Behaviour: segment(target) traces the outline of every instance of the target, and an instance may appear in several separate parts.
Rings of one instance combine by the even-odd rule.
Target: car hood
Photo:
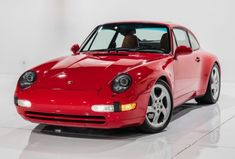
[[[155,55],[154,58],[145,55],[125,53],[121,54],[111,54],[95,53],[90,54],[90,53],[73,56],[71,56],[61,59],[57,62],[49,69],[43,72],[42,78],[39,79],[38,83],[38,87],[42,88],[51,89],[60,89],[91,90],[97,90],[106,84],[113,80],[114,77],[120,73],[124,73],[133,68],[138,67],[150,61],[162,58],[162,55]]]

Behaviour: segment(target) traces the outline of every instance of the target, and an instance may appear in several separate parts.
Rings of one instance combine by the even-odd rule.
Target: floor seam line
[[[223,122],[218,126],[213,129],[204,135],[203,135],[195,141],[180,151],[175,155],[172,157],[175,158],[176,157],[183,152],[189,148],[194,145],[203,138],[207,136],[211,133],[216,129],[220,127],[226,123],[234,118],[235,118],[235,115],[233,115],[233,116]]]

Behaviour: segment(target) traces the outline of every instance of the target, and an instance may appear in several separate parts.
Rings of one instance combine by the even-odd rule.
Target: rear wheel
[[[217,102],[219,98],[220,92],[221,80],[220,76],[220,72],[217,64],[214,64],[214,65],[211,72],[210,77],[207,88],[207,90],[204,96],[197,98],[194,99],[200,104],[213,104]]]
[[[152,133],[158,132],[163,130],[169,123],[171,118],[172,112],[173,103],[172,100],[172,95],[169,87],[167,83],[162,80],[159,80],[153,87],[150,93],[150,97],[149,102],[147,108],[146,115],[144,123],[140,126],[140,128],[143,132]]]

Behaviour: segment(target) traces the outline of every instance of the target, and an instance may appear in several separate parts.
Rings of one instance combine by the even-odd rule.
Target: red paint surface
[[[101,128],[117,128],[142,124],[145,118],[146,111],[149,98],[149,93],[153,85],[159,78],[164,77],[169,85],[171,89],[174,100],[174,106],[177,106],[197,96],[204,95],[206,90],[211,69],[214,63],[219,61],[214,55],[200,49],[186,55],[181,55],[176,57],[173,51],[169,54],[159,54],[135,52],[119,52],[123,56],[95,56],[96,53],[103,54],[108,52],[101,52],[81,54],[58,58],[49,62],[43,64],[32,69],[37,72],[37,80],[32,86],[22,91],[18,84],[14,95],[20,99],[30,100],[32,103],[32,108],[24,108],[16,105],[18,113],[27,120],[37,123],[43,123],[55,125]],[[96,113],[91,110],[91,106],[95,104],[112,104],[117,101],[123,104],[137,102],[137,109],[128,112]],[[123,93],[119,94],[113,94],[111,86],[112,81],[119,73],[126,73],[130,75],[133,81],[131,87]],[[177,25],[162,23],[171,29]],[[28,112],[38,112],[35,114],[28,114]],[[172,38],[172,31],[170,36]],[[43,118],[47,120],[38,119]],[[171,39],[171,43],[174,41]]]

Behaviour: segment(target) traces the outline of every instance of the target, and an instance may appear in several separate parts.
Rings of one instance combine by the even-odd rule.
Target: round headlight
[[[125,74],[122,74],[118,76],[113,80],[112,85],[112,90],[116,93],[121,93],[127,90],[130,86],[132,81],[131,82],[131,77],[129,75]]]
[[[36,78],[36,73],[33,71],[28,71],[26,72],[21,76],[19,80],[19,84],[22,89],[24,89],[30,86],[35,82]]]

